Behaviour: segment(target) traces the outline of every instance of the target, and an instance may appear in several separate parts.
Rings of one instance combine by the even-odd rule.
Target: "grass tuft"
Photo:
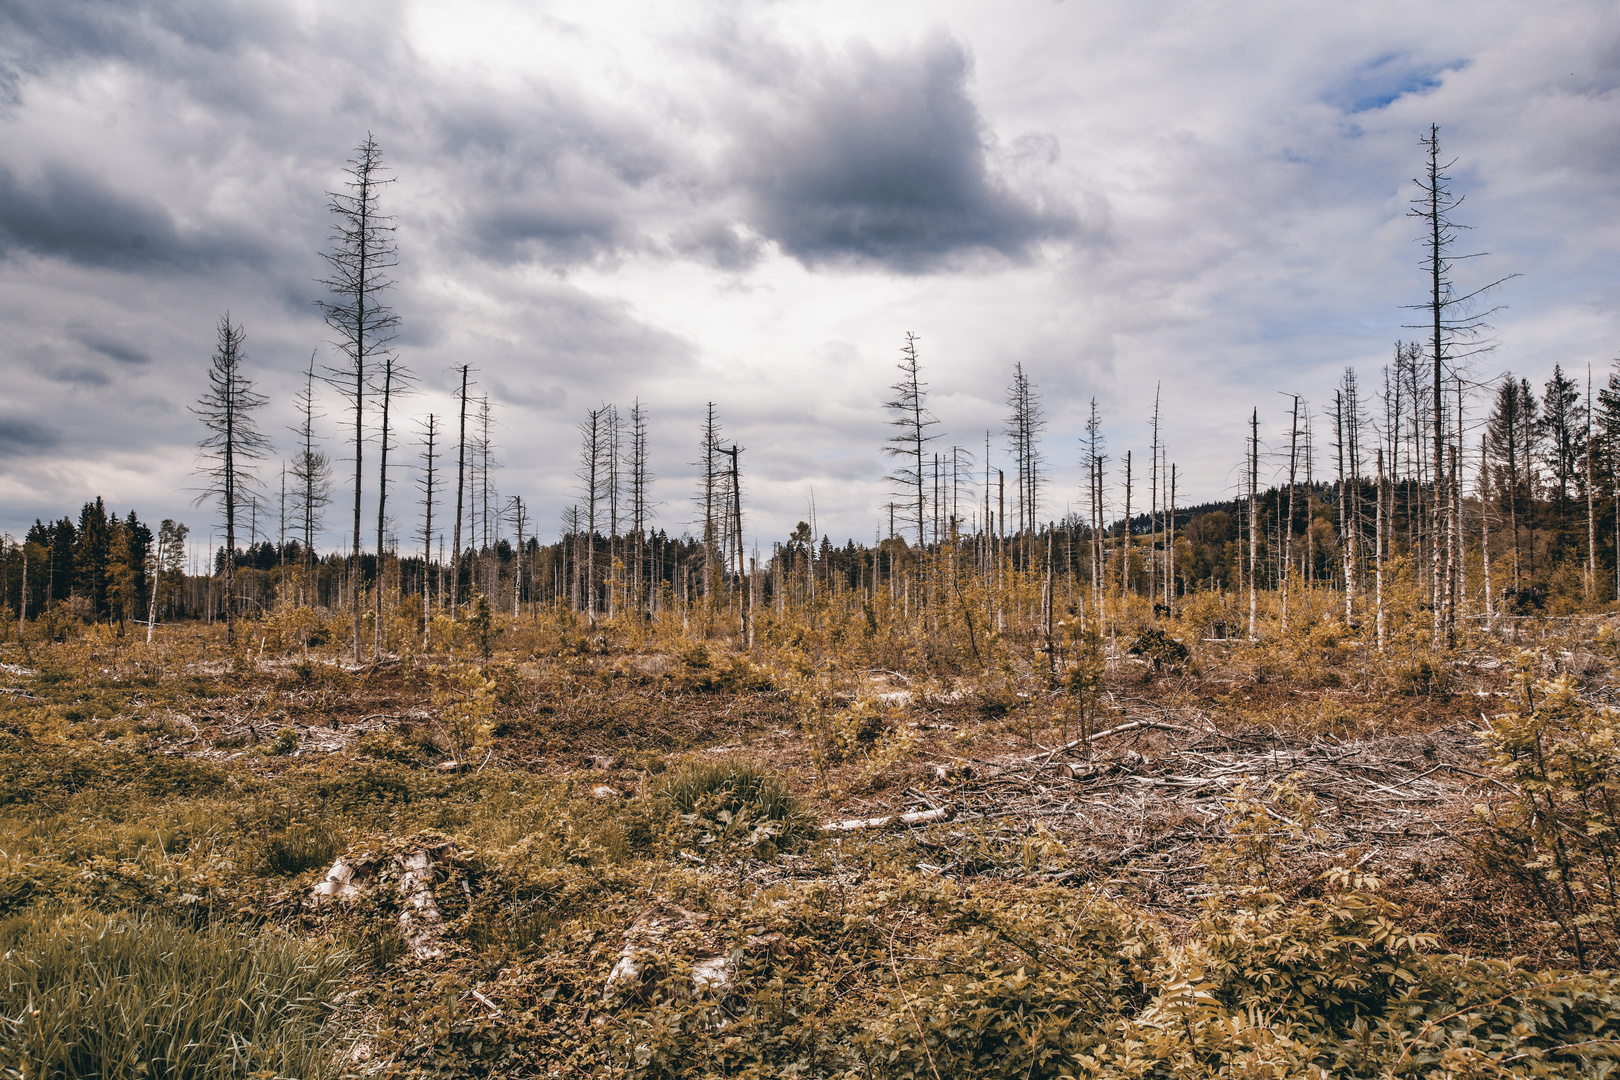
[[[156,918],[131,915],[63,917],[36,912],[0,921],[0,1044],[11,1075],[64,1078],[197,1080],[256,1075],[315,1078],[329,1075],[330,1040],[323,1025],[350,957],[273,933],[250,934],[235,928],[195,931]]]

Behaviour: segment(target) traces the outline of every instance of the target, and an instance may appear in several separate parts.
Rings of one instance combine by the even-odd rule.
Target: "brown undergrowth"
[[[193,630],[146,645],[85,641],[8,652],[0,703],[0,931],[33,950],[97,919],[141,918],[174,933],[277,935],[344,977],[324,1029],[299,1028],[297,1045],[263,1045],[262,1061],[314,1061],[332,1075],[941,1076],[1386,1075],[1581,1072],[1609,1065],[1620,1012],[1605,966],[1614,898],[1559,849],[1605,857],[1607,640],[1551,639],[1530,650],[1483,640],[1383,672],[1361,639],[1330,630],[1277,644],[1197,641],[1132,655],[1129,640],[1093,643],[1096,678],[1065,675],[1087,663],[1084,642],[1050,665],[1028,642],[1005,641],[982,668],[870,665],[808,635],[770,646],[510,626],[486,660],[464,649],[355,666],[320,648],[225,650]],[[429,845],[439,954],[419,958],[400,928],[408,897],[385,874],[352,899],[316,902],[309,892],[340,856],[407,855]],[[7,1052],[42,1054],[9,998],[0,1025]],[[250,982],[268,962],[238,948],[232,955]],[[928,815],[918,828],[885,827],[900,812]],[[1549,807],[1576,832],[1548,832]],[[826,834],[807,824],[866,822]],[[634,981],[608,978],[633,959]]]

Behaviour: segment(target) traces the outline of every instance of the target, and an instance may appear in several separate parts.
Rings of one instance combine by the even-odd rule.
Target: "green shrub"
[[[204,1080],[247,1076],[318,1077],[335,1074],[328,1061],[329,1037],[323,1026],[349,958],[274,934],[225,929],[197,932],[144,916],[55,918],[37,913],[0,922],[0,1075],[62,1078]]]
[[[1620,718],[1611,710],[1598,710],[1580,700],[1574,680],[1565,674],[1550,682],[1534,682],[1524,673],[1519,679],[1526,706],[1515,714],[1499,718],[1482,738],[1491,755],[1489,763],[1513,792],[1506,804],[1494,809],[1482,805],[1476,810],[1485,827],[1476,844],[1485,867],[1517,881],[1547,915],[1561,927],[1582,966],[1594,962],[1593,953],[1606,953],[1611,964],[1620,954]]]

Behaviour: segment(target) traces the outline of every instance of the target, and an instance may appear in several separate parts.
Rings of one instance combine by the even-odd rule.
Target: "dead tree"
[[[1284,630],[1288,630],[1289,598],[1293,558],[1293,534],[1296,509],[1300,396],[1294,393],[1292,400],[1290,438],[1287,523],[1285,531],[1282,585],[1282,621]]]
[[[478,518],[478,557],[474,565],[481,571],[482,581],[481,592],[492,601],[498,591],[499,568],[495,555],[495,546],[499,540],[500,517],[497,511],[498,496],[491,483],[491,470],[500,466],[493,460],[491,434],[491,407],[487,394],[479,398],[478,420],[480,433],[476,447],[478,487],[480,506]]]
[[[373,656],[380,660],[383,642],[383,581],[385,549],[386,506],[388,489],[388,453],[391,447],[392,434],[390,410],[393,398],[404,390],[414,378],[413,374],[398,361],[392,350],[386,350],[379,355],[382,369],[377,395],[379,410],[379,471],[377,529],[377,584],[374,590],[375,610]]]
[[[1432,633],[1434,645],[1455,643],[1455,612],[1448,600],[1455,586],[1452,581],[1442,579],[1441,537],[1449,501],[1444,492],[1448,466],[1445,460],[1446,432],[1443,386],[1447,366],[1458,362],[1468,355],[1465,345],[1478,340],[1494,310],[1478,311],[1473,302],[1480,296],[1509,278],[1505,277],[1461,295],[1455,291],[1451,274],[1457,261],[1474,255],[1453,255],[1453,247],[1463,228],[1450,217],[1464,199],[1451,193],[1446,169],[1456,162],[1441,163],[1437,124],[1432,124],[1429,136],[1421,141],[1426,148],[1427,163],[1424,175],[1415,181],[1421,192],[1411,201],[1410,216],[1420,219],[1424,231],[1422,267],[1430,279],[1429,296],[1424,303],[1410,306],[1427,314],[1427,322],[1420,327],[1427,331],[1432,384],[1432,429],[1430,558],[1434,603]]]
[[[269,442],[258,428],[255,413],[268,402],[243,371],[245,334],[241,325],[233,325],[227,312],[218,325],[217,345],[208,374],[208,387],[190,410],[201,419],[207,432],[198,445],[203,458],[198,471],[206,482],[194,503],[216,499],[224,518],[226,550],[224,562],[227,645],[234,645],[236,533],[237,507],[248,498],[248,490],[253,481],[252,463],[263,458]]]
[[[584,588],[586,612],[591,625],[595,627],[596,603],[595,553],[599,508],[603,492],[606,406],[588,410],[586,420],[579,425],[581,440],[578,478],[584,486],[585,503],[584,528],[585,535]]]
[[[332,383],[348,398],[353,412],[355,469],[351,563],[354,658],[360,660],[361,640],[360,587],[360,550],[365,398],[368,393],[373,360],[387,355],[399,317],[383,301],[384,292],[394,284],[387,272],[397,264],[393,220],[379,212],[379,191],[393,179],[384,176],[380,150],[369,133],[346,168],[346,192],[328,192],[328,207],[336,221],[331,251],[323,253],[331,276],[320,280],[336,299],[317,302],[336,338],[333,343],[343,357],[343,365],[329,370]]]
[[[653,478],[648,468],[646,412],[637,399],[633,404],[630,416],[630,454],[628,464],[630,479],[630,521],[633,547],[634,577],[638,594],[643,593],[643,579],[645,575],[644,556],[649,515],[649,504],[647,500],[647,485]],[[645,598],[650,615],[651,596],[649,591]]]
[[[1160,489],[1161,483],[1159,430],[1160,408],[1160,386],[1156,383],[1154,408],[1151,420],[1149,546],[1147,589],[1149,595],[1157,604],[1160,591],[1159,586],[1160,570],[1158,554],[1160,527]]]
[[[521,498],[517,496],[512,496],[509,505],[509,512],[517,537],[517,544],[512,575],[513,595],[512,616],[515,622],[519,617],[521,610],[520,606],[522,589],[524,548],[527,520],[526,509]]]
[[[306,373],[305,387],[295,397],[300,419],[299,427],[292,429],[298,440],[298,448],[294,455],[292,472],[295,485],[293,495],[294,512],[297,516],[296,526],[302,537],[303,545],[301,572],[306,579],[313,573],[314,561],[313,538],[321,522],[322,512],[329,503],[332,470],[330,461],[326,454],[317,450],[313,422],[320,415],[315,412],[315,357],[313,352]]]
[[[1249,600],[1248,639],[1253,642],[1256,638],[1258,549],[1257,543],[1258,509],[1258,415],[1257,408],[1252,411],[1249,462],[1248,505],[1249,517],[1248,529],[1249,535]]]
[[[619,563],[620,500],[621,496],[622,424],[616,406],[609,404],[606,417],[606,458],[605,462],[608,505],[608,571],[610,576],[607,593],[608,618],[613,618],[617,613],[617,593],[620,586],[614,569]]]
[[[459,425],[457,454],[456,507],[454,520],[451,577],[451,617],[455,618],[459,610],[460,594],[460,574],[462,563],[462,542],[463,512],[465,504],[467,392],[469,365],[463,365],[461,369],[461,380],[458,398],[459,406]]]
[[[1087,460],[1088,494],[1091,547],[1091,575],[1096,608],[1097,630],[1098,634],[1105,633],[1104,608],[1105,549],[1103,532],[1105,523],[1104,474],[1105,456],[1102,452],[1104,445],[1095,397],[1090,402],[1090,409],[1084,436]]]
[[[738,578],[741,584],[740,629],[743,636],[751,645],[750,597],[751,591],[746,582],[747,569],[744,550],[740,488],[739,445],[733,444],[730,448],[716,447],[717,452],[730,457],[729,482],[731,504],[728,509],[730,517],[727,528],[734,538]]]
[[[887,478],[905,491],[915,492],[907,498],[915,520],[919,552],[926,547],[927,499],[927,474],[925,455],[928,443],[939,437],[930,430],[939,423],[927,408],[927,384],[921,381],[915,333],[907,332],[899,363],[900,379],[890,387],[895,395],[884,403],[891,417],[889,422],[896,432],[884,446],[885,454],[902,462]]]
[[[1006,403],[1011,409],[1004,434],[1008,436],[1015,464],[1017,491],[1018,534],[1025,567],[1031,562],[1030,547],[1038,518],[1038,501],[1041,463],[1038,445],[1039,435],[1045,424],[1035,388],[1020,363],[1015,365],[1014,379],[1007,392]]]
[[[1131,526],[1132,472],[1132,453],[1127,450],[1124,462],[1124,513],[1121,543],[1121,572],[1120,577],[1122,598],[1130,593],[1130,565],[1133,548],[1133,540]]]
[[[429,644],[432,617],[430,602],[432,591],[429,584],[432,561],[433,515],[437,490],[436,464],[436,446],[438,431],[436,415],[429,413],[422,427],[422,434],[426,438],[422,457],[425,462],[424,474],[418,479],[423,491],[424,518],[422,530],[423,554],[422,595],[423,636],[424,648]]]
[[[718,500],[722,479],[718,463],[720,428],[715,413],[715,403],[711,401],[706,404],[703,438],[703,455],[699,464],[703,471],[702,489],[699,495],[703,508],[703,568],[702,573],[705,601],[712,606],[716,589],[715,573],[719,560],[720,523],[717,516],[721,505]]]

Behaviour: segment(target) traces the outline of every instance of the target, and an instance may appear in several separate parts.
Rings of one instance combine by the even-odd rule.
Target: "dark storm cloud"
[[[182,235],[170,213],[155,200],[115,191],[83,173],[59,167],[47,167],[31,180],[21,180],[11,171],[0,166],[0,257],[16,251],[59,257],[81,265],[134,269],[160,266],[193,271],[227,260],[257,261],[262,256],[256,245],[220,235]]]
[[[0,416],[0,458],[24,456],[56,447],[60,440],[57,432],[41,424],[20,417]]]
[[[466,194],[460,230],[475,253],[498,262],[538,260],[555,266],[582,263],[647,247],[644,229],[635,216],[659,200],[659,182],[676,168],[671,153],[640,120],[605,112],[551,88],[540,87],[528,98],[434,104],[431,154],[461,177]]]
[[[765,253],[763,244],[757,238],[740,234],[736,226],[718,218],[696,221],[677,229],[671,237],[671,245],[678,254],[695,259],[721,270],[733,272],[745,271],[758,263]]]
[[[288,47],[300,36],[289,11],[275,4],[214,3],[209,0],[170,0],[154,3],[122,3],[99,0],[11,0],[0,6],[0,85],[11,84],[10,105],[22,104],[21,86],[28,77],[48,77],[60,68],[92,69],[95,65],[116,62],[157,74],[172,85],[184,85],[216,111],[259,116],[274,109],[281,88],[265,84],[266,69],[293,52]]]
[[[970,59],[956,42],[938,41],[907,55],[881,56],[866,46],[855,46],[838,62],[800,65],[789,84],[776,88],[780,107],[744,135],[738,146],[737,169],[750,195],[755,225],[787,253],[808,265],[842,259],[873,262],[901,272],[928,271],[959,252],[986,251],[1017,259],[1039,240],[1072,234],[1076,226],[1072,215],[1039,206],[1007,189],[992,172],[985,126],[966,88]]]
[[[128,344],[95,334],[85,333],[80,335],[79,341],[93,351],[126,366],[145,366],[151,364],[151,358],[147,353]]]

